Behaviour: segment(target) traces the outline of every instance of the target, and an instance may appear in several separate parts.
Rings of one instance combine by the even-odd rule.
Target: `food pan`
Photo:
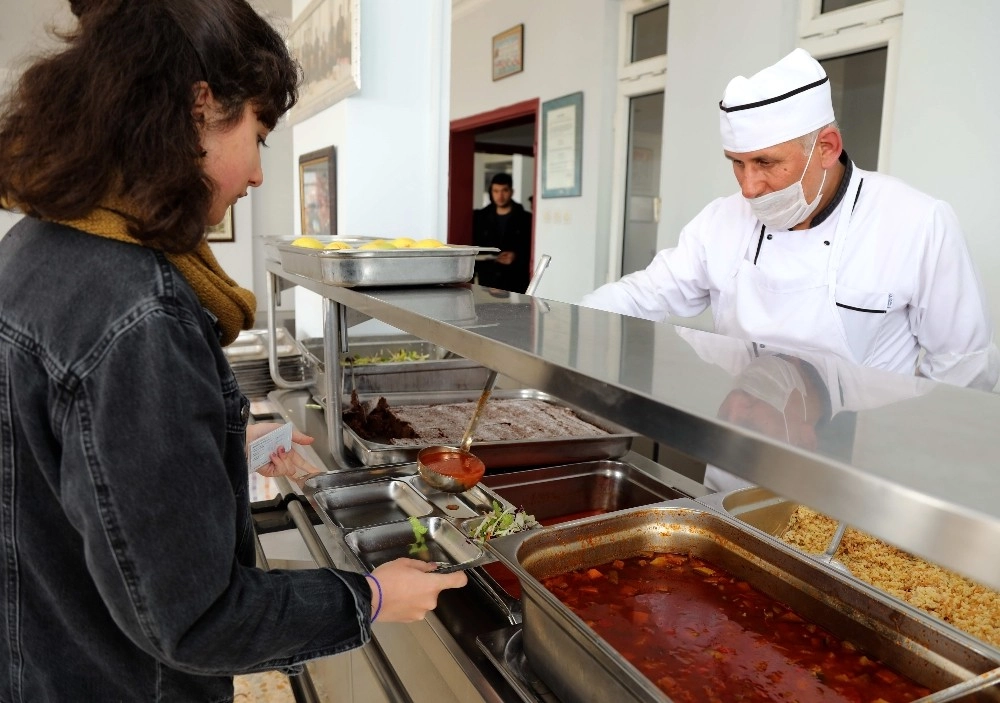
[[[621,457],[628,452],[634,435],[623,428],[586,412],[571,408],[578,417],[604,430],[609,433],[587,437],[541,438],[536,439],[487,442],[474,442],[470,450],[484,462],[488,470],[493,469],[520,467],[524,468]],[[429,445],[399,446],[365,440],[345,424],[343,432],[345,445],[366,466],[414,462],[420,449]],[[458,403],[477,401],[482,391],[445,391],[441,392],[383,394],[391,406]],[[491,397],[496,398],[534,399],[565,407],[569,407],[554,397],[536,390],[495,390]],[[371,396],[363,397],[359,395],[361,401],[378,399]]]
[[[460,522],[477,518],[491,511],[494,499],[509,508],[504,499],[481,485],[459,494],[448,493],[430,486],[417,474],[416,465],[393,466],[324,473],[307,479],[303,485],[303,492],[312,499],[321,515],[337,528],[348,531],[366,525],[406,520],[411,516],[418,517],[427,515],[443,517]]]
[[[360,393],[387,393],[483,389],[490,370],[474,362],[455,355],[442,347],[411,337],[350,340],[350,351],[342,357],[343,392],[347,397],[353,391]],[[311,338],[301,341],[307,357],[318,369],[316,386],[319,390],[326,387],[322,376],[325,372],[323,338]],[[427,355],[425,360],[352,364],[348,359],[396,353],[401,351]]]
[[[412,516],[418,517],[430,514],[434,508],[404,480],[391,480],[364,484],[332,490],[327,490],[316,494],[315,500],[327,513],[335,524],[344,529],[350,529],[372,525],[405,520]]]
[[[685,496],[685,494],[657,480],[648,474],[622,461],[603,460],[484,476],[482,483],[514,505],[523,508],[545,526],[577,519],[660,502]]]
[[[681,499],[489,541],[486,548],[518,575],[522,589],[524,649],[531,666],[563,703],[582,701],[667,701],[671,700],[539,583],[539,579],[648,551],[683,552],[705,558],[796,611],[800,615],[934,691],[995,668],[1000,662],[1000,654],[957,632],[941,628],[938,623],[869,589],[859,588],[855,581],[818,565],[797,552],[691,499]],[[974,700],[997,700],[996,692],[982,694]]]
[[[748,528],[758,530],[777,539],[781,539],[789,524],[790,519],[800,504],[777,495],[770,490],[758,487],[749,487],[726,492],[712,494],[698,498],[699,502],[703,503],[737,520]],[[849,573],[852,559],[845,559],[848,563],[844,565],[849,575],[865,587],[876,589],[886,597],[895,600],[903,608],[915,608],[921,612],[926,612],[884,591],[875,586],[862,581],[859,577]],[[955,596],[944,594],[941,599],[942,605]],[[941,619],[942,627],[955,627]],[[806,553],[806,557],[815,558],[820,556]],[[798,547],[788,545],[797,551]],[[992,646],[987,641],[985,646]]]
[[[414,531],[409,521],[385,524],[351,531],[345,535],[345,542],[369,571],[381,565],[398,558],[406,557],[436,563],[445,568],[469,567],[487,558],[482,547],[465,537],[454,524],[441,517],[422,517],[418,522],[429,531],[425,535],[426,550],[412,553],[411,548],[415,540]]]
[[[451,245],[433,248],[417,249],[330,250],[305,248],[293,245],[288,240],[280,239],[270,245],[285,272],[302,276],[329,285],[351,287],[424,285],[468,282],[473,278],[476,255],[483,251],[496,251],[473,246]],[[364,244],[366,240],[336,238],[355,247]],[[333,238],[316,237],[325,243]]]

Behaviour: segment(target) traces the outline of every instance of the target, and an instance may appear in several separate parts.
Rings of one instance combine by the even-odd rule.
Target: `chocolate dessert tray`
[[[518,390],[496,390],[490,399],[517,399],[542,401],[552,406],[569,409],[580,419],[603,431],[589,436],[561,437],[557,436],[495,441],[474,441],[470,450],[486,464],[487,470],[502,468],[527,468],[576,462],[619,458],[629,451],[634,434],[622,427],[563,403],[552,396],[536,390],[522,389]],[[443,443],[437,440],[407,445],[388,444],[364,439],[352,428],[344,424],[344,444],[364,465],[369,466],[414,462],[420,449],[426,446]],[[481,390],[420,393],[382,394],[391,407],[461,403],[478,401]],[[456,445],[460,440],[469,418],[465,418],[457,430]],[[362,403],[377,400],[379,396],[358,395]]]

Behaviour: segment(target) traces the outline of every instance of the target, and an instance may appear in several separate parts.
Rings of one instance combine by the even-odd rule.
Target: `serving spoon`
[[[459,446],[435,445],[427,446],[419,451],[417,457],[418,472],[423,480],[433,487],[446,492],[457,493],[467,491],[476,485],[485,473],[485,464],[470,451],[476,427],[498,379],[499,373],[491,369],[482,393],[474,410]],[[547,254],[541,256],[536,266],[533,276],[526,289],[525,294],[532,295],[536,289],[543,273],[551,261],[551,257]]]

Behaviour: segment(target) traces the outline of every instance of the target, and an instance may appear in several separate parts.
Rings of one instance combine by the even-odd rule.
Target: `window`
[[[630,61],[634,63],[653,57],[665,55],[667,51],[667,37],[669,10],[668,4],[632,16],[632,41]]]
[[[903,0],[802,0],[799,27],[799,44],[821,62],[830,78],[835,112],[843,135],[846,150],[860,168],[874,170],[887,163],[890,145],[894,89],[903,12]]]
[[[822,0],[820,13],[827,13],[868,2],[870,0]]]
[[[884,101],[887,48],[880,48],[820,61],[830,78],[834,110],[844,139],[845,148],[852,159],[859,167],[869,170],[877,170]]]

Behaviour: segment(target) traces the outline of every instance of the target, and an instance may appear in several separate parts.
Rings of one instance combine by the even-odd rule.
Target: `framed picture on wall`
[[[316,114],[360,89],[360,0],[312,0],[295,21],[289,37],[289,50],[303,67],[303,79],[299,89],[299,100],[288,116],[289,122],[293,124]]]
[[[544,198],[581,196],[582,168],[582,126],[583,92],[578,92],[542,103],[541,194]]]
[[[520,24],[492,37],[492,79],[495,81],[523,71],[523,37],[524,25]]]
[[[207,240],[210,242],[235,242],[233,219],[233,209],[231,205],[227,210],[224,218],[219,224],[208,227],[206,231]]]
[[[301,221],[301,232],[302,236],[337,235],[336,180],[336,170],[335,147],[331,146],[326,148],[302,155],[299,160],[299,186]]]

